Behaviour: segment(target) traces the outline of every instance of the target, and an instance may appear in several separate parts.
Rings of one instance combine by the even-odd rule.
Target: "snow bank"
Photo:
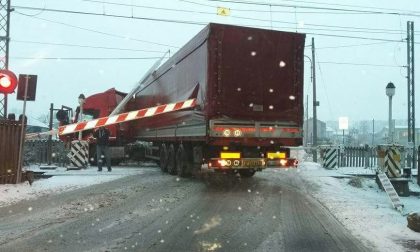
[[[368,241],[377,247],[379,251],[416,251],[415,247],[416,241],[420,243],[420,234],[410,230],[407,226],[406,216],[402,215],[394,209],[388,197],[384,191],[380,190],[374,179],[375,178],[359,177],[362,183],[362,188],[357,188],[348,184],[351,178],[344,175],[347,174],[371,174],[372,171],[362,168],[341,168],[337,170],[326,170],[322,168],[317,164],[311,163],[303,163],[300,167],[300,173],[305,182],[319,189],[312,192],[314,196],[326,207],[355,235],[363,240]],[[404,212],[408,213],[413,211],[420,212],[420,198],[415,196],[410,197],[401,197],[401,201],[405,205]],[[410,189],[417,190],[419,189],[416,184],[410,183]]]

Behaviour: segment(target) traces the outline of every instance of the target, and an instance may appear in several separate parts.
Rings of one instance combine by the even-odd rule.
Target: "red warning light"
[[[12,72],[8,70],[0,70],[0,93],[7,94],[13,93],[17,86],[17,79],[16,75]]]

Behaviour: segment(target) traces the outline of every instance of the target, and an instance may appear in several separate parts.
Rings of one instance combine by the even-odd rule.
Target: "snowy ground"
[[[379,251],[420,251],[420,234],[413,231],[407,228],[407,221],[405,216],[394,210],[388,197],[384,191],[380,190],[374,179],[364,176],[360,176],[362,187],[358,188],[349,184],[351,177],[342,176],[348,174],[374,174],[370,170],[362,168],[341,168],[337,170],[326,170],[316,163],[304,162],[299,168],[301,176],[308,184],[315,197],[336,216],[336,218],[357,236],[372,243],[377,247]],[[420,197],[416,196],[401,197],[401,201],[405,206],[404,213],[415,212],[420,212]],[[410,191],[419,191],[420,189],[415,183],[410,183]]]
[[[304,162],[298,168],[298,173],[306,183],[308,191],[312,193],[322,204],[332,212],[341,223],[356,236],[372,243],[381,251],[420,251],[420,234],[414,232],[407,228],[406,216],[402,215],[393,208],[389,199],[385,192],[380,190],[373,177],[360,176],[362,187],[358,188],[349,184],[353,174],[373,175],[375,171],[362,168],[340,168],[336,170],[326,170],[316,163]],[[95,166],[85,170],[67,171],[63,168],[50,171],[43,170],[45,174],[55,175],[51,178],[36,180],[31,187],[27,182],[19,185],[0,185],[0,207],[5,206],[26,199],[31,199],[45,195],[58,193],[105,182],[134,174],[141,174],[144,168],[126,167],[115,167],[111,173],[104,171],[98,174]],[[405,205],[404,214],[415,211],[420,213],[420,197],[416,196],[401,197],[401,201]],[[420,188],[414,183],[410,183],[410,190],[420,192]],[[39,170],[38,167],[31,167],[30,170]]]
[[[55,170],[40,170],[38,166],[31,166],[28,170],[45,172],[44,175],[54,175],[50,178],[35,180],[31,187],[28,182],[16,185],[12,184],[4,185],[0,185],[0,207],[12,204],[22,200],[33,199],[44,195],[57,194],[66,191],[68,191],[92,185],[106,182],[134,174],[141,174],[142,172],[140,168],[130,167],[113,167],[112,172],[107,172],[105,167],[103,172],[98,172],[96,167],[90,167],[87,169],[66,171],[67,168],[59,167]]]

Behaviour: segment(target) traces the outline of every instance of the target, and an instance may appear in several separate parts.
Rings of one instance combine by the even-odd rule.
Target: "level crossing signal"
[[[0,70],[0,93],[6,94],[10,94],[13,93],[17,86],[17,82],[18,83],[16,75],[11,71],[7,70]]]

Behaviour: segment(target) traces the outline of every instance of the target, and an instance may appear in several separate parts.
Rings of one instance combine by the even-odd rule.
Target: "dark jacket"
[[[110,133],[108,129],[104,128],[101,128],[94,132],[94,136],[98,145],[102,145],[102,146],[110,144],[109,143],[109,139]]]

